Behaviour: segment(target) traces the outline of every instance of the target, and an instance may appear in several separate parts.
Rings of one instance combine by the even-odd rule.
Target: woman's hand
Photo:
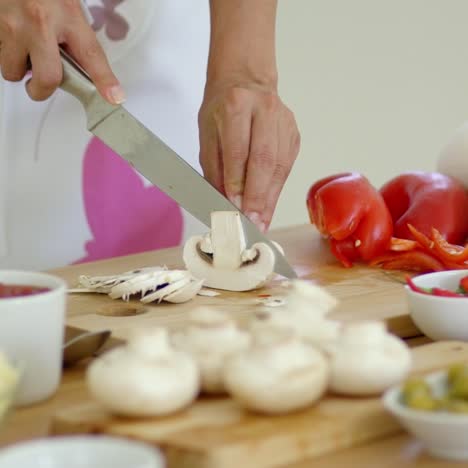
[[[208,83],[205,92],[205,97],[199,115],[200,141],[200,160],[205,176],[216,188],[222,192],[264,232],[268,229],[281,191],[299,151],[300,139],[294,115],[282,102],[275,90],[253,83],[247,83],[235,85],[212,84]]]
[[[264,232],[268,229],[281,191],[299,151],[300,137],[293,114],[283,103],[277,93],[277,72],[275,50],[276,0],[210,0],[211,36],[204,98],[199,114],[200,142],[200,160],[205,176],[216,188],[222,192]]]
[[[28,56],[32,65],[32,77],[27,84],[27,91],[32,100],[45,100],[57,89],[62,79],[62,67],[59,52],[59,44],[64,47],[88,73],[103,97],[114,105],[124,101],[124,94],[117,79],[113,73],[93,30],[86,20],[79,0],[0,0],[0,66],[3,77],[8,81],[20,81],[26,76]]]

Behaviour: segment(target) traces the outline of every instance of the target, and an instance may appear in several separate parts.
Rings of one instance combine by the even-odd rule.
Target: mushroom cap
[[[321,352],[300,341],[289,329],[269,327],[257,330],[253,344],[250,348],[227,359],[223,373],[225,386],[232,397],[249,409],[265,413],[275,414],[288,412],[303,408],[310,405],[323,395],[326,390],[328,382],[328,362]]]
[[[203,240],[203,236],[193,236],[185,243],[183,253],[183,259],[186,267],[194,277],[204,279],[205,286],[216,289],[235,291],[246,291],[255,289],[261,287],[270,279],[274,272],[275,259],[275,255],[273,251],[267,244],[261,243],[256,243],[251,247],[259,253],[254,261],[244,264],[236,270],[222,269],[216,269],[208,257],[202,256],[200,248],[200,244]]]
[[[189,355],[180,351],[173,350],[169,345],[167,334],[159,330],[133,338],[128,345],[124,345],[107,352],[90,364],[87,369],[86,378],[89,389],[94,398],[100,402],[108,411],[121,415],[130,416],[153,416],[167,414],[185,407],[195,399],[199,391],[199,370],[193,358]]]
[[[254,329],[263,326],[276,326],[290,328],[301,338],[310,344],[317,347],[322,350],[326,351],[338,340],[342,326],[340,322],[328,319],[314,313],[309,313],[302,309],[297,309],[279,308],[263,312],[253,317],[250,323],[250,327],[253,331]]]
[[[329,313],[334,308],[338,305],[338,300],[324,288],[310,281],[299,279],[291,281],[288,297],[288,310],[294,310],[299,313],[300,312],[322,316],[322,317]]]
[[[330,364],[330,389],[336,393],[351,395],[375,395],[381,393],[391,386],[404,380],[410,372],[412,364],[412,356],[406,344],[400,339],[386,332],[384,326],[378,326],[374,323],[367,323],[349,327],[344,333],[338,344],[333,351]]]
[[[246,348],[250,341],[250,336],[245,332],[239,329],[229,315],[218,310],[205,307],[200,307],[190,312],[188,325],[182,330],[173,333],[172,338],[175,347],[191,354],[196,361],[200,370],[202,391],[209,393],[224,393],[224,388],[222,377],[222,368],[227,357]]]

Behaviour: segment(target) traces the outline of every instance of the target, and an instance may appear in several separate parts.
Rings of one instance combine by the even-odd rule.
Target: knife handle
[[[60,46],[60,52],[63,69],[63,76],[60,88],[75,97],[83,106],[87,115],[87,126],[88,130],[92,131],[94,127],[119,106],[111,104],[102,97],[96,88],[91,79],[84,69],[68,54]]]
[[[60,88],[71,94],[81,102],[85,106],[89,103],[97,92],[96,88],[85,70],[68,54],[60,47],[60,52],[63,69],[63,76]]]

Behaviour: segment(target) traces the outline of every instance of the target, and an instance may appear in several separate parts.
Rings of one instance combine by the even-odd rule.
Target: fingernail
[[[242,199],[241,195],[237,195],[231,198],[231,202],[240,210],[242,209]]]
[[[119,84],[108,89],[107,94],[109,99],[112,103],[117,105],[121,104],[126,101],[124,100],[126,99],[125,94],[121,86]]]
[[[261,221],[259,213],[255,212],[250,212],[252,213],[247,213],[247,217],[249,218],[252,223],[254,223],[261,232],[265,232],[265,230],[266,226],[264,222]]]

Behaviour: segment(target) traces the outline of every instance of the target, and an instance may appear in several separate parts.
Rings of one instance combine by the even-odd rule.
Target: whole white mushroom
[[[255,331],[252,344],[249,348],[227,359],[224,369],[224,384],[230,395],[242,405],[251,410],[269,414],[276,414],[289,412],[304,408],[314,403],[323,395],[327,388],[329,372],[328,362],[321,352],[300,340],[294,332],[286,328],[269,326]]]
[[[198,367],[194,359],[188,354],[173,348],[170,343],[167,330],[163,328],[138,332],[127,344],[111,350],[101,356],[91,363],[87,370],[86,378],[89,390],[93,397],[112,413],[127,416],[152,416],[165,415],[181,409],[188,405],[197,397],[200,387],[200,379]]]
[[[302,280],[293,280],[284,306],[273,309],[256,314],[250,322],[250,328],[254,330],[259,327],[271,325],[281,327],[292,328],[300,338],[324,351],[338,339],[342,324],[337,321],[328,318],[327,314],[338,304],[338,300],[321,287],[308,281]]]
[[[345,326],[339,339],[330,350],[331,355],[330,376],[330,388],[333,392],[346,395],[366,396],[380,394],[388,388],[404,380],[410,372],[412,364],[412,358],[408,347],[404,341],[387,332],[384,323],[369,321],[349,324]]]
[[[223,384],[222,371],[226,358],[248,347],[250,340],[250,335],[244,331],[240,330],[228,314],[216,309],[205,307],[199,307],[190,312],[187,325],[181,330],[174,332],[172,336],[172,342],[176,348],[191,354],[199,366],[201,377],[201,389],[206,393],[215,394],[224,393],[225,389]]]

